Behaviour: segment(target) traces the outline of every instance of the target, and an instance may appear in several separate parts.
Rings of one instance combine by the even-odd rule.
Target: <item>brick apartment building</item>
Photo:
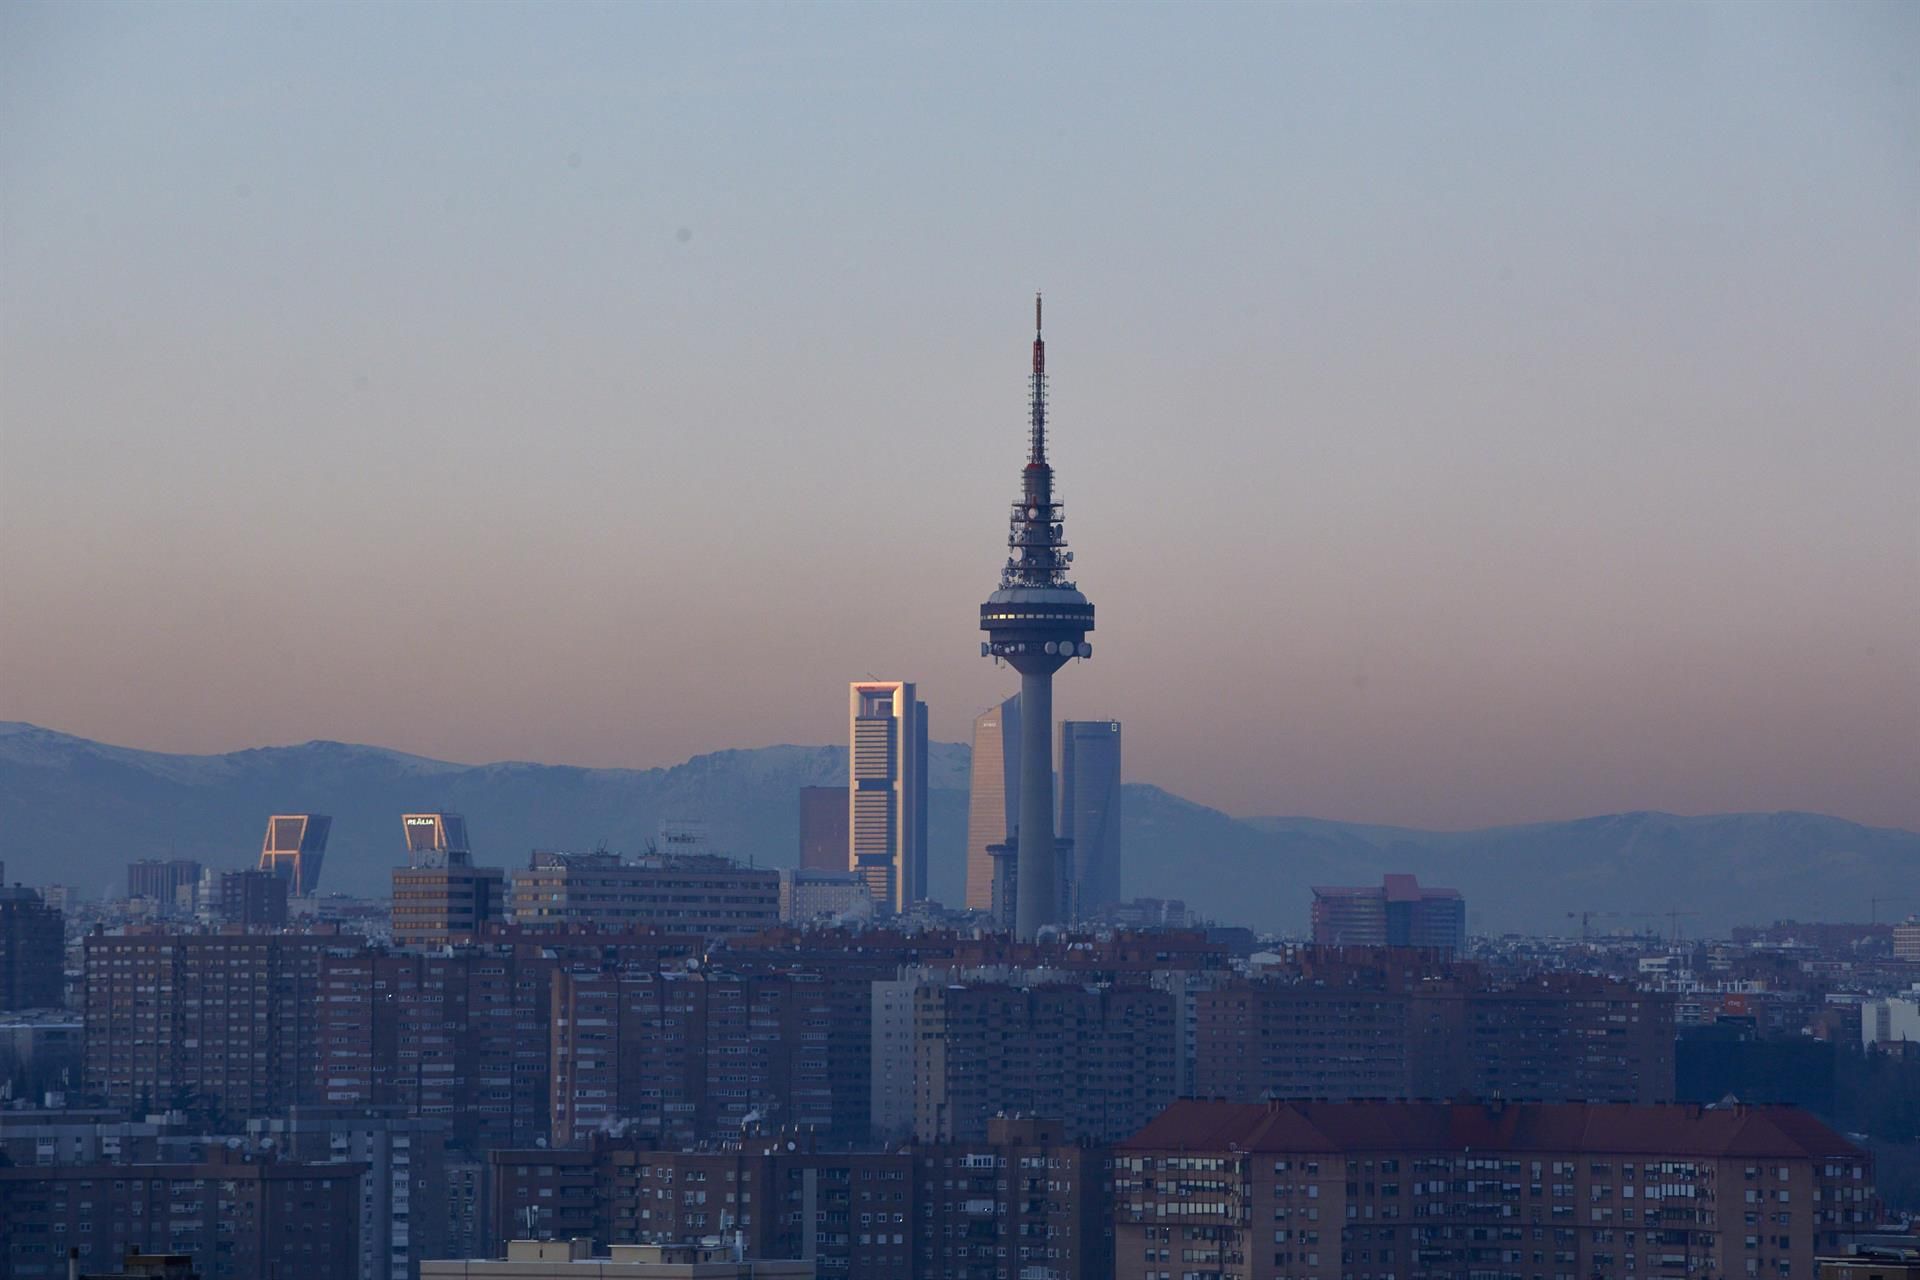
[[[996,1117],[988,1122],[986,1138],[981,1142],[916,1144],[909,1148],[915,1178],[915,1276],[923,1280],[1071,1280],[1112,1275],[1111,1152],[1107,1146],[1067,1142],[1057,1121]]]
[[[634,968],[613,972],[556,971],[552,981],[552,1141],[563,1146],[588,1132],[624,1122],[673,1146],[737,1136],[748,1122],[813,1132],[831,1140],[857,1143],[868,1136],[871,984],[856,976],[803,973],[664,972]]]
[[[1137,1129],[1175,1097],[1180,1031],[1177,1001],[1169,992],[1136,983],[1109,985],[1055,982],[1023,986],[993,981],[925,982],[912,992],[912,1040],[900,1050],[912,1053],[913,1132],[921,1142],[984,1141],[990,1117],[1001,1114],[1057,1116],[1067,1140],[1111,1141]]]
[[[1237,980],[1193,994],[1196,1030],[1194,1095],[1238,1101],[1283,1098],[1449,1098],[1461,1095],[1547,1101],[1668,1101],[1674,1097],[1674,1024],[1671,998],[1613,980],[1581,975],[1551,975],[1508,984],[1491,984],[1471,966],[1390,965],[1365,955],[1350,965],[1330,965],[1298,977]]]
[[[489,1153],[494,1251],[512,1238],[587,1238],[612,1243],[674,1241],[741,1232],[748,1256],[813,1260],[820,1276],[854,1280],[897,1280],[913,1274],[913,1166],[907,1153],[817,1151],[800,1138],[752,1138],[717,1149],[655,1152],[645,1138],[600,1136],[573,1150],[500,1150]]]
[[[190,1254],[203,1280],[360,1280],[358,1194],[365,1165],[259,1161],[217,1148],[203,1161],[192,1163],[96,1163],[0,1168],[0,1280],[59,1280],[68,1274],[68,1249],[77,1247],[82,1270],[95,1271],[117,1266],[131,1246],[150,1253]]]
[[[237,1121],[313,1100],[321,1040],[320,972],[327,952],[356,945],[323,935],[171,932],[160,928],[130,928],[122,935],[95,933],[85,939],[85,1078],[87,1090],[111,1108],[134,1115],[175,1108],[210,1121]]]
[[[1184,1099],[1115,1149],[1116,1276],[1126,1280],[1203,1276],[1223,1280],[1418,1280],[1422,1277],[1485,1277],[1491,1280],[1756,1276],[1788,1280],[1813,1277],[1815,1254],[1838,1253],[1851,1235],[1871,1228],[1875,1207],[1868,1155],[1806,1113],[1780,1107],[1354,1102],[1236,1104]]]

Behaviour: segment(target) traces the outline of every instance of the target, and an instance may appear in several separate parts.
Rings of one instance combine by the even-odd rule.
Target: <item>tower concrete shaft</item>
[[[1021,496],[1012,507],[1008,541],[1009,554],[997,589],[982,607],[983,655],[1007,661],[1022,677],[1021,767],[1015,913],[1016,937],[1030,941],[1043,927],[1062,923],[1053,812],[1051,684],[1053,674],[1071,658],[1092,656],[1084,636],[1094,628],[1094,607],[1066,576],[1073,558],[1064,537],[1064,506],[1054,498],[1052,470],[1047,458],[1045,348],[1040,332],[1040,301],[1036,297],[1036,335],[1033,346],[1029,455],[1022,473]]]

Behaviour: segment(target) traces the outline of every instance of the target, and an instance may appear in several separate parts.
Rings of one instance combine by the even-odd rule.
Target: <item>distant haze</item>
[[[730,745],[843,741],[847,679],[915,678],[944,740],[1016,683],[977,655],[977,604],[994,585],[1020,458],[1032,291],[1046,289],[1058,469],[1080,584],[1100,609],[1094,656],[1057,679],[1057,713],[1127,722],[1127,773],[1222,809],[1458,828],[1626,810],[1820,810],[1870,824],[1920,825],[1920,5],[1182,6],[84,5],[13,2],[0,21],[0,715],[120,743],[194,753],[326,737],[471,762],[507,758],[646,768]]]

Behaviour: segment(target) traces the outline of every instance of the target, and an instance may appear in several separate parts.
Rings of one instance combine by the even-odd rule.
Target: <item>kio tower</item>
[[[1063,921],[1058,895],[1059,875],[1053,815],[1051,680],[1054,672],[1071,658],[1092,655],[1084,635],[1094,629],[1094,607],[1066,576],[1073,554],[1065,548],[1064,505],[1054,499],[1052,471],[1046,459],[1046,383],[1040,300],[1036,296],[1036,335],[1033,345],[1030,402],[1030,453],[1022,474],[1022,495],[1012,506],[1007,558],[999,589],[981,606],[981,628],[988,636],[981,654],[1004,660],[1021,674],[1020,764],[1015,884],[1015,932],[1018,939],[1032,940],[1042,927]]]

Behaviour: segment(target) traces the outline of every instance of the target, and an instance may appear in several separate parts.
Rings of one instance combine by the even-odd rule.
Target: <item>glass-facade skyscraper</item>
[[[965,907],[976,910],[993,910],[994,859],[988,847],[1011,843],[1019,811],[1020,785],[1020,698],[1017,693],[976,716],[973,725],[966,854]]]
[[[1071,873],[1068,878],[1070,901],[1066,904],[1070,918],[1080,919],[1102,906],[1121,901],[1121,724],[1116,720],[1063,721],[1060,732],[1061,790],[1060,833],[1063,843],[1070,842]]]
[[[925,704],[917,699],[913,682],[860,680],[849,685],[849,870],[862,878],[878,907],[897,912],[927,895],[928,740]]]

